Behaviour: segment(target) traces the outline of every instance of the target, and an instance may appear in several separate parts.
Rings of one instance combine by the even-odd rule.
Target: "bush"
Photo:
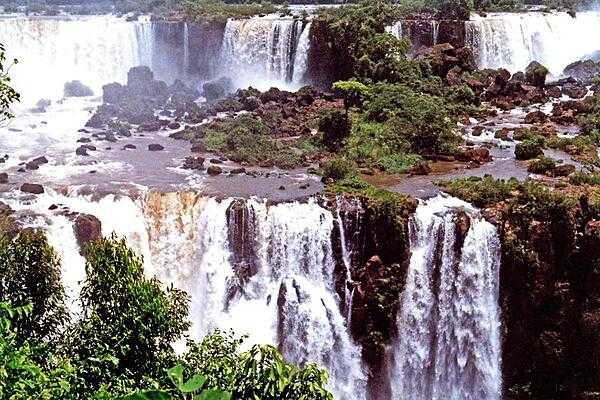
[[[414,154],[394,154],[379,158],[379,165],[386,171],[391,173],[395,173],[399,174],[408,172],[412,167],[419,165],[425,162],[422,157]]]
[[[543,155],[542,146],[538,142],[531,140],[526,140],[517,144],[515,147],[515,158],[518,160],[529,160]]]
[[[471,203],[477,207],[483,208],[499,202],[511,197],[511,193],[519,187],[519,182],[515,177],[508,180],[495,180],[492,176],[487,176],[483,178],[476,177],[460,178],[449,181],[443,181],[438,183],[449,194]]]
[[[527,168],[528,172],[536,174],[543,174],[553,171],[556,166],[556,162],[551,158],[543,156],[537,158],[530,161]]]
[[[319,131],[323,132],[323,143],[330,151],[335,151],[341,148],[345,139],[349,136],[351,125],[347,115],[342,110],[332,109],[334,110],[329,110],[322,113],[319,119],[318,124]]]
[[[323,175],[324,180],[329,178],[335,181],[343,179],[349,177],[357,175],[356,168],[355,164],[351,161],[345,158],[341,157],[335,157],[328,160],[322,165]]]

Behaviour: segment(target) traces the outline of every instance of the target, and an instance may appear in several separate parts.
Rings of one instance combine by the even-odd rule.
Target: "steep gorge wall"
[[[500,295],[503,318],[503,359],[505,398],[526,399],[599,399],[600,380],[600,226],[588,208],[583,197],[580,204],[569,210],[562,208],[550,208],[546,218],[529,217],[527,210],[503,209],[498,220],[502,244],[502,259]]]

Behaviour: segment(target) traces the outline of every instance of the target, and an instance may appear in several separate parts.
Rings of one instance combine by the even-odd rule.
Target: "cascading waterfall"
[[[600,49],[600,45],[596,39],[600,34],[600,12],[594,11],[578,12],[576,18],[562,12],[545,13],[539,12],[515,13],[490,13],[485,17],[472,14],[471,21],[467,21],[467,42],[475,51],[481,68],[506,68],[512,72],[521,71],[532,61],[538,61],[547,67],[553,76],[559,76],[567,65],[595,52]]]
[[[221,57],[225,66],[236,80],[239,86],[253,85],[264,88],[273,85],[282,85],[290,87],[298,86],[303,78],[306,70],[306,55],[298,55],[297,50],[307,54],[309,38],[308,33],[309,25],[298,19],[272,17],[268,16],[239,20],[232,19],[228,20],[224,34]]]
[[[166,285],[172,285],[187,292],[191,297],[190,313],[192,339],[200,339],[216,328],[233,330],[239,335],[248,334],[248,343],[271,343],[279,347],[287,360],[302,365],[312,361],[329,370],[330,386],[336,400],[361,400],[366,398],[366,377],[362,369],[361,350],[351,339],[342,308],[342,300],[334,288],[334,269],[336,264],[332,243],[335,216],[312,199],[305,203],[289,203],[270,205],[265,201],[233,199],[218,200],[189,192],[166,193],[148,192],[138,198],[107,196],[99,199],[78,195],[75,189],[70,193],[62,194],[49,190],[31,203],[8,202],[15,210],[33,210],[36,216],[34,225],[46,228],[50,239],[65,262],[63,277],[73,303],[72,310],[77,313],[76,299],[85,276],[84,261],[79,252],[73,231],[73,221],[63,212],[52,211],[50,205],[57,204],[71,211],[95,215],[101,221],[103,235],[108,236],[113,232],[126,238],[128,245],[144,257],[145,274],[149,277],[156,276]]]
[[[112,81],[126,82],[128,68],[139,65],[151,65],[152,55],[152,29],[150,21],[128,22],[120,18],[94,16],[71,19],[60,18],[9,17],[0,19],[0,42],[6,44],[9,59],[17,58],[19,63],[10,70],[14,85],[21,94],[24,105],[31,106],[42,98],[53,100],[62,99],[64,82],[79,80],[93,89],[96,94],[101,95],[101,86]]]
[[[499,400],[501,395],[500,349],[498,291],[500,243],[494,226],[482,219],[471,206],[457,199],[438,196],[419,205],[410,223],[411,260],[397,320],[398,332],[391,356],[391,384],[394,399],[429,400]],[[464,239],[461,234],[460,225],[470,225]]]

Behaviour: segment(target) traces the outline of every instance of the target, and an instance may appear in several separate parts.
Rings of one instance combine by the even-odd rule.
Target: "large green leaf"
[[[210,390],[205,390],[197,396],[194,397],[194,400],[230,400],[231,398],[231,394],[227,392],[225,392],[218,390],[208,389]]]
[[[207,379],[203,376],[199,375],[194,375],[193,377],[183,384],[179,386],[178,387],[179,390],[184,393],[192,393],[197,391],[201,389],[204,385]]]
[[[183,366],[179,364],[167,370],[167,373],[170,379],[175,386],[179,388],[183,383]]]
[[[158,390],[150,390],[146,391],[142,391],[134,393],[128,395],[115,398],[115,400],[170,400],[171,396],[167,392]]]

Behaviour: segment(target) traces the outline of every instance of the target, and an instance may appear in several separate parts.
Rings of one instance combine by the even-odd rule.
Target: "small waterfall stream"
[[[410,221],[411,260],[397,320],[398,332],[392,355],[392,375],[390,380],[394,398],[418,400],[499,400],[501,396],[500,347],[498,297],[500,245],[495,227],[481,218],[471,206],[457,199],[438,196],[421,204]],[[465,237],[460,236],[461,223],[469,225]]]

